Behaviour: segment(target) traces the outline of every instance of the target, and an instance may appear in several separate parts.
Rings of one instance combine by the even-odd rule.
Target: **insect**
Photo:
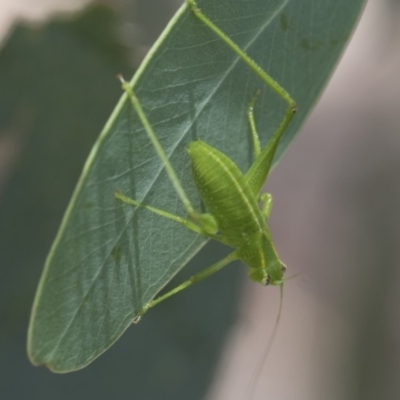
[[[268,86],[287,103],[286,111],[280,124],[265,148],[261,149],[253,112],[258,93],[250,100],[247,112],[253,143],[255,160],[244,176],[235,163],[222,152],[200,140],[189,143],[188,151],[192,165],[193,178],[201,198],[208,211],[204,213],[196,211],[189,200],[144,111],[131,86],[121,78],[122,86],[138,115],[158,155],[161,159],[171,181],[188,215],[186,219],[146,204],[142,204],[119,192],[115,194],[116,198],[129,205],[143,208],[160,216],[174,221],[194,232],[232,247],[234,250],[224,258],[200,272],[170,291],[146,304],[138,315],[141,316],[148,310],[171,296],[212,275],[233,261],[239,259],[249,267],[248,275],[253,281],[266,285],[283,286],[285,266],[278,256],[274,247],[271,234],[266,222],[271,212],[272,198],[270,194],[261,192],[264,183],[268,176],[279,141],[292,119],[296,111],[296,103],[288,92],[282,87],[223,32],[200,10],[195,0],[185,0],[194,15],[208,27],[238,55],[262,80]]]

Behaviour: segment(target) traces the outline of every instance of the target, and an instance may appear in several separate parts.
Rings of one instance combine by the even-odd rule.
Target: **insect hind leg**
[[[269,173],[277,147],[282,136],[292,120],[296,111],[296,103],[290,94],[252,59],[249,55],[234,42],[200,10],[195,0],[185,0],[188,6],[196,17],[201,21],[219,37],[227,46],[231,48],[254,73],[283,100],[286,102],[287,106],[285,113],[277,129],[271,138],[269,144],[262,150],[249,170],[246,174],[246,180],[257,197]]]
[[[139,101],[135,95],[133,89],[128,82],[125,81],[122,76],[118,76],[122,84],[122,87],[135,110],[147,133],[147,134],[164,166],[171,182],[183,204],[184,208],[190,217],[195,220],[198,216],[198,215],[187,196],[174,170],[151,125]]]

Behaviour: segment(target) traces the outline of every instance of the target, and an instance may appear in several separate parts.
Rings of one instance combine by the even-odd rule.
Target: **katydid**
[[[234,249],[229,255],[195,275],[172,290],[148,303],[138,315],[143,315],[147,310],[171,296],[219,271],[231,262],[238,259],[244,262],[249,268],[248,276],[254,281],[266,285],[274,285],[282,287],[284,281],[283,277],[286,267],[279,258],[275,249],[270,231],[266,223],[271,210],[272,198],[270,194],[260,192],[268,176],[279,141],[292,119],[296,111],[296,104],[290,94],[282,87],[209,19],[198,7],[195,0],[185,0],[195,16],[199,19],[235,52],[261,80],[283,99],[287,104],[286,111],[280,124],[265,148],[261,150],[253,112],[254,105],[257,99],[258,93],[250,101],[247,112],[254,148],[255,160],[244,176],[235,163],[220,151],[200,140],[189,143],[188,151],[192,165],[193,178],[201,198],[209,213],[202,213],[195,210],[188,198],[145,113],[131,86],[121,78],[122,86],[141,121],[187,213],[188,220],[163,210],[136,201],[118,192],[115,194],[116,198],[131,206],[140,207],[181,224],[188,229],[211,239],[224,243]]]

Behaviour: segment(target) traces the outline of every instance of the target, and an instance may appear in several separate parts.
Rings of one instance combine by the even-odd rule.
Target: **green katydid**
[[[271,234],[266,223],[271,210],[272,198],[270,194],[260,192],[268,176],[279,141],[292,119],[296,111],[296,103],[288,92],[282,87],[223,32],[199,9],[195,0],[185,0],[195,16],[198,18],[235,52],[265,83],[287,103],[286,111],[280,124],[265,148],[261,150],[253,113],[253,108],[257,98],[257,93],[250,101],[247,113],[254,146],[255,160],[244,176],[234,162],[221,152],[200,140],[190,142],[188,150],[192,165],[193,177],[201,198],[209,213],[197,213],[190,202],[144,111],[131,86],[121,78],[122,86],[131,102],[160,158],[178,195],[181,200],[189,218],[185,219],[154,207],[140,203],[117,191],[116,198],[129,205],[144,208],[165,218],[172,220],[197,233],[225,244],[235,249],[229,255],[195,275],[172,290],[145,305],[139,314],[143,315],[146,311],[169,297],[206,278],[218,271],[234,260],[241,259],[249,268],[248,276],[254,281],[265,285],[269,284],[282,287],[284,273],[286,268],[279,258],[274,247]]]

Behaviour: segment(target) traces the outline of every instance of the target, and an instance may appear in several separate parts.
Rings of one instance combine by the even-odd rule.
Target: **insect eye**
[[[285,264],[283,263],[281,263],[281,267],[283,272],[286,272],[287,268]]]
[[[262,284],[265,286],[268,286],[270,283],[270,278],[268,274]]]

